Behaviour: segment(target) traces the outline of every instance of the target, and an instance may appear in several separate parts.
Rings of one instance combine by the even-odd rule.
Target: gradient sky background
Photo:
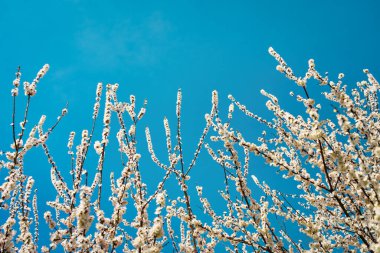
[[[295,112],[299,111],[288,95],[289,91],[301,92],[294,85],[275,70],[276,62],[267,52],[269,46],[273,47],[281,54],[296,73],[301,75],[306,71],[308,58],[314,58],[321,73],[328,71],[333,78],[340,72],[345,73],[347,83],[353,84],[365,78],[362,69],[367,68],[377,77],[380,73],[380,34],[380,5],[378,1],[226,1],[83,1],[76,0],[58,1],[0,1],[0,149],[7,150],[11,141],[11,99],[10,92],[16,68],[20,65],[22,69],[22,80],[31,81],[42,65],[49,62],[51,69],[38,86],[38,95],[32,99],[30,124],[36,124],[41,114],[47,114],[47,125],[52,125],[65,104],[69,101],[69,113],[48,141],[52,153],[62,171],[69,171],[69,161],[65,149],[69,132],[90,128],[95,91],[97,82],[120,83],[119,98],[126,100],[130,94],[136,95],[137,102],[142,104],[144,98],[148,98],[148,111],[140,126],[141,134],[145,126],[150,126],[155,146],[159,149],[165,141],[162,120],[166,114],[174,127],[176,94],[178,87],[183,89],[183,136],[186,159],[190,160],[204,125],[204,114],[210,110],[211,90],[218,89],[222,105],[227,110],[227,95],[231,93],[253,111],[270,118],[264,106],[265,99],[258,92],[263,88],[277,95],[281,102],[288,105]],[[38,149],[29,155],[26,173],[35,177],[41,201],[53,200],[55,192],[49,181],[50,168],[42,151]],[[221,187],[222,172],[203,151],[201,159],[193,171],[192,185],[206,184],[205,194],[211,194]],[[258,124],[237,114],[236,125],[245,132],[254,134],[258,132]],[[260,179],[268,179],[273,171],[257,159],[251,172],[257,174]],[[146,180],[155,187],[156,175],[161,175],[146,156]],[[107,169],[112,170],[120,164],[118,154],[108,156]],[[283,181],[271,178],[271,185],[281,187]],[[88,166],[88,171],[95,166],[96,160],[92,159]],[[141,150],[145,148],[145,140],[141,139]],[[158,150],[164,159],[165,150]],[[46,237],[47,231],[42,229],[41,234]],[[19,108],[22,108],[21,95]]]

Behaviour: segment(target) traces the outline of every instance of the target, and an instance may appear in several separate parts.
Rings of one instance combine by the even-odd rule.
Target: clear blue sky
[[[221,104],[226,105],[227,95],[231,93],[250,108],[268,117],[259,90],[264,88],[274,93],[285,103],[289,102],[287,93],[297,89],[275,70],[276,62],[266,53],[269,46],[274,47],[293,68],[296,73],[303,74],[307,67],[307,59],[314,58],[321,73],[328,71],[333,76],[340,72],[346,73],[346,81],[353,83],[364,78],[362,68],[369,68],[376,76],[380,75],[380,34],[380,5],[378,1],[306,1],[106,1],[81,1],[77,0],[57,1],[10,1],[0,0],[0,130],[1,136],[0,149],[7,149],[10,142],[11,102],[10,90],[17,66],[21,66],[24,80],[32,80],[42,64],[49,63],[51,67],[47,75],[38,86],[38,93],[32,102],[30,123],[36,123],[41,114],[48,115],[47,125],[52,124],[64,105],[69,101],[69,114],[49,141],[53,154],[62,170],[69,167],[65,149],[68,133],[90,127],[92,108],[96,86],[99,81],[120,84],[120,98],[126,99],[133,93],[142,104],[144,98],[148,98],[148,112],[140,127],[150,125],[155,143],[164,142],[162,123],[165,114],[172,122],[175,117],[176,90],[182,87],[184,100],[183,126],[186,154],[191,155],[203,126],[204,115],[210,108],[211,90],[219,89]],[[49,166],[46,162],[42,151],[38,149],[36,158],[30,160],[26,173],[36,177],[36,185],[43,193],[41,200],[52,200],[53,188],[49,183]],[[216,174],[217,169],[204,154],[204,163],[200,162],[194,170],[194,184],[202,183],[201,176],[221,178]],[[249,132],[255,132],[255,122],[237,119],[239,125]],[[267,167],[257,166],[254,171],[265,178]],[[209,183],[212,190],[218,188]]]

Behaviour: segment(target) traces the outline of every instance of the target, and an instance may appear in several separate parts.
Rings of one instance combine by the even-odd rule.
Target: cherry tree
[[[269,52],[278,62],[277,69],[296,84],[302,92],[295,98],[305,109],[305,115],[295,115],[283,108],[276,97],[262,89],[261,94],[268,98],[266,106],[273,114],[273,119],[267,120],[253,113],[231,95],[227,121],[223,122],[220,117],[206,115],[206,120],[210,122],[216,134],[210,138],[213,142],[223,142],[223,149],[213,150],[208,144],[206,146],[214,160],[226,171],[226,189],[222,194],[229,208],[228,215],[214,216],[212,209],[208,212],[220,226],[224,228],[222,234],[237,230],[239,235],[233,233],[233,240],[241,239],[238,243],[271,252],[303,251],[316,252],[330,252],[336,249],[342,249],[346,251],[379,252],[379,214],[379,170],[380,154],[378,94],[379,84],[368,70],[363,70],[368,79],[360,82],[353,88],[343,84],[343,74],[339,74],[336,82],[329,80],[328,76],[323,76],[316,70],[314,60],[309,60],[309,66],[305,76],[296,76],[284,60],[274,49],[270,48]],[[265,195],[259,200],[255,200],[249,187],[248,170],[249,152],[263,158],[269,165],[281,170],[284,179],[296,181],[300,194],[287,196],[273,188],[269,184],[262,183],[252,174],[252,179]],[[235,106],[247,116],[262,123],[266,129],[256,142],[232,127],[230,122]],[[292,221],[293,226],[298,226],[300,232],[310,238],[311,242],[307,245],[297,242],[296,238],[282,229],[276,230],[271,224],[271,214]],[[321,101],[312,98],[308,91],[308,82],[315,78],[323,91]],[[242,200],[234,201],[229,192],[230,184],[241,194]],[[322,106],[329,106],[333,104],[334,114],[330,115],[321,114]],[[205,210],[210,210],[207,201],[203,200]]]
[[[189,163],[185,164],[181,126],[182,90],[177,92],[176,123],[163,118],[163,129],[166,139],[164,145],[168,151],[165,161],[155,151],[156,144],[149,127],[145,128],[147,151],[137,147],[137,132],[145,130],[138,122],[146,115],[147,101],[143,101],[140,106],[132,94],[127,101],[119,101],[117,94],[118,84],[97,85],[91,128],[83,130],[78,139],[75,132],[70,133],[65,149],[72,162],[68,165],[57,164],[48,146],[49,136],[69,111],[65,108],[52,126],[46,127],[44,114],[36,125],[28,124],[29,106],[37,91],[37,85],[49,69],[49,64],[43,67],[32,82],[24,82],[26,105],[22,112],[22,121],[17,125],[19,91],[22,73],[18,68],[11,92],[13,101],[12,114],[12,141],[9,151],[3,153],[0,162],[1,173],[6,175],[0,182],[0,213],[3,218],[0,233],[0,252],[139,252],[213,252],[223,250],[227,252],[324,252],[343,251],[380,252],[379,164],[380,158],[378,82],[368,70],[364,70],[368,80],[358,82],[355,87],[344,84],[343,73],[334,81],[316,71],[314,60],[310,60],[306,74],[298,77],[278,53],[270,47],[269,52],[278,62],[277,69],[297,85],[300,95],[289,94],[305,109],[301,116],[286,110],[275,96],[263,90],[260,93],[268,99],[265,105],[273,115],[273,119],[267,119],[251,111],[231,94],[229,108],[221,108],[217,91],[212,92],[210,112],[205,115],[205,125]],[[223,210],[213,208],[212,201],[206,197],[207,187],[198,186],[194,189],[189,186],[191,174],[202,150],[207,151],[224,177],[224,188],[219,191],[220,200],[225,204]],[[37,146],[42,148],[50,165],[51,183],[56,192],[56,198],[44,203],[38,201],[38,192],[34,188],[35,179],[28,175],[28,163],[24,155]],[[281,174],[294,188],[291,195],[274,188],[272,182],[262,182],[250,170],[253,156],[262,159]],[[248,116],[247,125],[252,120],[258,121],[263,128],[261,137],[247,135],[234,127],[235,108]],[[147,185],[146,178],[141,169],[143,158],[152,160],[161,171],[162,177],[158,185]],[[104,169],[110,143],[114,138],[117,144],[122,169],[106,174]],[[48,245],[39,244],[40,226],[47,226],[50,232]],[[322,96],[312,97],[308,87],[315,81],[321,86]],[[89,152],[93,152],[98,159],[95,168],[88,169]],[[277,219],[299,230],[298,234],[287,231],[284,226],[278,226]],[[179,195],[174,195],[168,185],[169,180],[175,181]],[[95,134],[96,123],[102,120],[101,137]],[[38,209],[44,210],[43,222],[38,215]],[[331,105],[334,110],[332,114],[323,109]],[[111,184],[103,184],[108,176]],[[227,117],[221,117],[224,109]],[[117,122],[110,123],[115,117]]]

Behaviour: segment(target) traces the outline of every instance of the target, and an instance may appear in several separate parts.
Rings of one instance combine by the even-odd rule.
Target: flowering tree
[[[118,84],[106,85],[105,90],[100,82],[97,87],[91,130],[83,130],[79,141],[75,140],[75,132],[70,133],[67,149],[71,158],[70,171],[62,171],[54,160],[47,144],[48,137],[68,111],[65,107],[53,126],[44,131],[45,116],[27,131],[29,106],[38,83],[50,67],[46,64],[31,83],[24,82],[24,91],[27,101],[20,127],[16,123],[16,109],[21,73],[18,68],[12,90],[13,102],[12,125],[13,141],[0,166],[8,174],[0,183],[0,215],[4,218],[0,233],[0,252],[51,252],[55,251],[76,252],[211,252],[222,249],[229,252],[331,252],[335,249],[347,251],[380,252],[379,164],[380,160],[378,93],[379,85],[373,76],[365,69],[369,81],[358,82],[355,88],[350,89],[342,82],[343,74],[334,82],[318,73],[311,59],[305,76],[297,77],[279,54],[270,47],[269,52],[278,62],[277,70],[296,83],[303,94],[295,97],[305,108],[305,115],[295,115],[283,109],[275,96],[262,90],[262,94],[268,98],[266,105],[275,118],[267,120],[250,111],[230,94],[227,120],[221,117],[217,91],[212,92],[211,111],[205,115],[205,126],[190,163],[185,165],[181,131],[181,116],[182,94],[180,89],[177,96],[175,131],[171,130],[168,119],[163,120],[166,139],[167,162],[163,162],[155,153],[149,127],[145,129],[148,151],[153,161],[162,171],[162,179],[157,186],[148,186],[144,181],[140,166],[143,152],[137,149],[136,131],[141,131],[137,124],[145,114],[147,101],[138,110],[135,97],[131,95],[128,102],[119,101],[117,95]],[[224,174],[224,189],[220,191],[220,198],[225,204],[225,210],[215,210],[204,195],[202,186],[196,186],[197,199],[189,185],[190,176],[203,146]],[[37,192],[33,190],[34,179],[25,173],[24,158],[26,153],[36,146],[42,147],[51,166],[51,182],[57,192],[55,200],[44,203],[37,202]],[[284,194],[250,174],[250,154],[263,158],[271,166],[280,170],[285,179],[295,181],[294,194]],[[103,174],[107,148],[110,140],[112,114],[116,115],[118,126],[116,134],[123,169],[107,175]],[[249,117],[261,123],[264,129],[262,136],[255,140],[248,138],[241,132],[232,127],[235,106]],[[334,103],[334,115],[322,115],[322,105],[310,96],[307,84],[312,78],[317,80],[328,103]],[[38,245],[40,221],[37,210],[42,207],[51,209],[44,213],[44,219],[51,232],[49,245]],[[102,97],[105,98],[101,139],[95,141],[94,130],[98,120]],[[84,165],[93,147],[98,159],[96,173],[89,173]],[[169,178],[177,181],[180,195],[172,197],[166,185]],[[284,226],[278,226],[275,219],[297,228],[306,242],[299,240],[299,235],[287,231]],[[110,185],[103,185],[104,176],[110,176]],[[199,202],[203,208],[201,214],[195,207]]]
[[[222,217],[220,225],[233,230],[234,224],[243,224],[239,227],[250,228],[251,232],[238,229],[244,244],[272,252],[294,251],[329,252],[336,248],[366,252],[379,252],[379,178],[380,145],[378,136],[379,126],[378,94],[379,84],[373,76],[365,69],[369,81],[358,82],[357,87],[350,90],[342,82],[343,74],[339,74],[337,82],[330,81],[327,76],[321,76],[315,68],[314,60],[309,60],[309,67],[305,76],[297,77],[279,54],[270,47],[269,52],[278,62],[277,70],[296,83],[304,93],[296,98],[305,107],[306,117],[292,114],[281,107],[276,97],[263,90],[260,92],[269,99],[265,105],[274,114],[274,119],[266,120],[251,112],[230,95],[231,102],[228,119],[232,119],[232,114],[235,105],[249,117],[258,120],[273,134],[273,138],[268,138],[266,132],[255,142],[249,141],[240,133],[230,127],[230,121],[223,123],[219,117],[206,116],[216,133],[211,140],[224,143],[224,148],[216,152],[206,145],[210,154],[223,168],[233,172],[225,179],[232,181],[243,200],[233,202],[227,188],[223,195],[231,208],[228,216]],[[300,193],[297,197],[299,202],[291,201],[280,192],[272,189],[267,184],[259,182],[256,177],[252,176],[253,181],[262,189],[266,197],[257,201],[253,199],[247,181],[249,152],[265,159],[268,164],[284,172],[282,177],[297,181]],[[311,239],[309,245],[302,245],[283,230],[276,231],[271,224],[270,219],[271,213],[293,222],[298,226],[300,231]],[[323,106],[310,97],[306,84],[312,78],[316,79],[321,86],[327,86],[327,91],[323,91],[324,98],[332,103],[335,109],[333,117],[329,118],[319,114]],[[246,157],[243,166],[239,160],[239,148],[245,152],[240,157]],[[234,211],[243,214],[233,216]]]

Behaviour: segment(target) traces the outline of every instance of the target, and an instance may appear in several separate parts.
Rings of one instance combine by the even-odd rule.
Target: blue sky
[[[7,149],[10,142],[11,102],[10,90],[17,66],[21,66],[24,80],[31,80],[43,64],[49,63],[51,68],[38,87],[38,93],[32,102],[30,123],[37,123],[40,114],[47,114],[47,123],[52,124],[64,105],[69,101],[69,113],[49,141],[52,152],[62,170],[69,165],[62,149],[66,146],[68,133],[90,127],[92,108],[97,82],[120,83],[120,99],[126,99],[133,93],[141,104],[144,98],[148,98],[148,112],[141,126],[150,125],[153,140],[163,144],[164,138],[162,120],[165,115],[173,122],[175,115],[176,90],[180,87],[183,91],[183,126],[186,154],[191,156],[204,122],[204,114],[210,109],[211,91],[215,89],[219,91],[222,105],[227,110],[227,95],[231,93],[254,111],[269,117],[264,106],[265,99],[258,92],[263,88],[277,95],[283,103],[293,105],[287,94],[296,87],[275,70],[276,63],[267,52],[269,46],[274,47],[285,59],[297,74],[303,74],[307,67],[307,59],[314,58],[320,72],[329,71],[331,77],[340,72],[345,73],[347,82],[353,83],[364,78],[362,68],[369,68],[377,77],[380,65],[379,2],[375,1],[219,1],[8,1],[0,0],[0,134],[5,137],[0,140],[0,149]],[[49,178],[49,167],[40,149],[30,162],[30,174],[36,177],[36,188],[49,189],[41,198],[51,200],[53,187],[45,183]],[[202,176],[219,178],[215,167],[205,155],[194,170],[194,185],[202,181]],[[257,124],[241,116],[236,123],[249,133],[255,133]],[[254,167],[253,172],[265,177],[268,168],[262,165]],[[209,184],[211,188],[217,189],[217,184]]]

